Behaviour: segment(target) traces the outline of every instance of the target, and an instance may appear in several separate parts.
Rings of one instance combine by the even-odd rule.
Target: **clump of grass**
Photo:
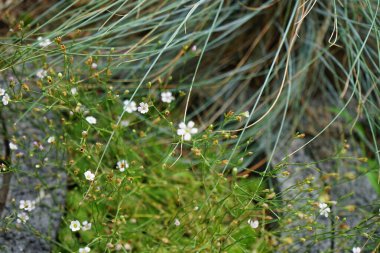
[[[67,159],[59,164],[69,177],[66,209],[54,250],[71,252],[88,247],[94,251],[131,250],[137,252],[176,252],[180,250],[192,252],[244,252],[248,251],[271,252],[280,249],[291,250],[294,244],[314,245],[333,237],[351,239],[353,233],[338,216],[336,223],[345,229],[325,231],[318,221],[321,200],[328,199],[329,190],[321,189],[309,178],[304,178],[297,196],[289,200],[286,194],[292,187],[279,193],[276,179],[291,175],[288,159],[320,138],[337,122],[343,118],[348,130],[356,135],[345,135],[360,146],[370,165],[360,164],[378,188],[378,165],[380,161],[378,148],[379,82],[379,55],[378,4],[373,1],[268,1],[264,3],[253,1],[100,1],[65,1],[27,6],[11,6],[3,20],[10,28],[2,39],[0,51],[0,67],[5,83],[3,87],[11,97],[10,106],[2,106],[0,110],[21,111],[15,123],[53,113],[60,121],[48,123],[56,138],[54,145],[65,152]],[[369,240],[356,246],[376,251],[378,232],[373,224],[378,224],[378,215],[366,211],[362,222],[354,229]],[[324,124],[310,123],[305,128],[304,121],[314,110],[316,96],[330,107]],[[304,144],[275,167],[272,159],[282,145],[304,137],[308,137]],[[190,141],[177,133],[181,123],[194,122],[198,132],[192,131]],[[72,231],[70,224],[75,221],[92,223],[90,229]],[[126,109],[126,101],[135,101],[137,106],[148,106],[148,113]],[[307,199],[304,206],[299,207],[303,194],[313,190],[321,199]],[[169,91],[175,99],[169,103],[162,100],[160,95]],[[297,218],[306,221],[304,226],[290,226]],[[343,154],[330,154],[335,159],[345,161]],[[123,171],[117,163],[124,160],[128,165]],[[342,245],[339,250],[351,250],[351,245]],[[295,236],[283,237],[284,232],[290,232]]]

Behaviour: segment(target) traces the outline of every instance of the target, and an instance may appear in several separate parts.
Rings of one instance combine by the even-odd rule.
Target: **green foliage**
[[[380,62],[379,1],[274,1],[233,1],[143,0],[135,1],[78,0],[74,1],[46,1],[16,6],[2,19],[9,27],[0,40],[0,68],[11,103],[0,108],[11,110],[19,115],[17,122],[54,113],[60,122],[47,122],[46,126],[56,137],[55,147],[67,156],[60,163],[69,177],[66,210],[55,246],[54,252],[75,251],[88,245],[94,252],[113,251],[122,246],[126,252],[129,245],[137,252],[272,252],[282,245],[291,245],[299,241],[309,244],[339,235],[337,231],[321,232],[322,224],[317,223],[318,199],[308,199],[306,205],[295,211],[292,206],[298,199],[283,199],[284,193],[276,192],[273,180],[286,175],[283,171],[292,165],[284,163],[272,170],[273,156],[278,150],[281,140],[286,143],[302,137],[295,132],[306,132],[303,119],[314,106],[315,97],[322,97],[335,105],[326,124],[315,123],[308,145],[328,130],[333,124],[342,119],[356,136],[352,136],[369,159],[365,172],[378,192],[379,154],[379,70]],[[296,231],[314,231],[305,238],[282,238],[281,233],[296,219],[307,220],[308,226],[292,228]],[[194,121],[198,132],[189,141],[176,134],[180,123]],[[357,228],[372,242],[379,237],[368,222],[374,214],[366,213],[366,219]],[[149,105],[149,113],[128,113],[124,108],[126,99]],[[324,198],[329,190],[316,188],[308,177],[301,182],[300,193],[315,191]],[[73,220],[92,222],[91,230],[72,232],[69,227]],[[176,99],[170,103],[164,103],[159,96],[169,90]],[[351,238],[344,219],[336,222],[344,228],[343,237]],[[256,171],[252,169],[263,154],[267,162]],[[130,166],[123,171],[119,170],[117,163],[125,159]],[[260,226],[254,229],[247,223],[249,219],[259,220]],[[88,171],[94,174],[95,180],[87,180],[83,174]],[[51,45],[41,46],[43,39],[51,39]],[[346,159],[340,154],[329,154],[335,159]],[[96,118],[96,124],[89,123],[88,116]],[[374,250],[380,246],[368,243]],[[364,158],[349,157],[360,162]]]

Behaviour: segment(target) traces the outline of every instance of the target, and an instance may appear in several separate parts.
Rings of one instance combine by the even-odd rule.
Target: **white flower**
[[[92,63],[91,66],[92,69],[96,69],[98,66],[96,63]]]
[[[322,215],[326,217],[328,217],[329,213],[330,211],[331,213],[331,210],[326,203],[320,203],[319,205],[320,211],[319,209],[320,215]]]
[[[353,253],[360,253],[361,252],[361,248],[359,247],[354,247],[352,250]]]
[[[123,127],[127,127],[130,123],[131,122],[127,120],[123,120],[122,122],[121,120],[121,126]]]
[[[148,112],[149,111],[149,107],[147,103],[142,102],[138,105],[140,106],[136,109],[141,113],[144,114]]]
[[[75,88],[71,88],[71,93],[73,96],[77,95],[77,88],[73,87]]]
[[[256,229],[256,227],[257,229],[259,225],[259,221],[257,220],[248,219],[248,223],[251,227],[252,228]]]
[[[246,112],[241,113],[241,115],[247,118],[249,117],[249,111],[244,111]]]
[[[182,136],[185,141],[187,141],[191,140],[191,138],[192,134],[196,134],[198,131],[198,129],[196,128],[194,128],[195,123],[193,121],[189,121],[187,125],[183,122],[182,121],[179,125],[179,129],[177,130],[177,134]]]
[[[191,48],[191,49],[194,53],[197,49],[197,46],[195,45],[194,44]]]
[[[116,251],[120,251],[123,247],[123,245],[119,243],[115,245],[115,249]]]
[[[19,204],[19,208],[27,211],[33,211],[31,210],[35,209],[35,201],[27,200],[20,200]]]
[[[55,137],[54,136],[50,136],[47,140],[48,143],[54,143],[55,141]]]
[[[69,227],[73,232],[78,231],[81,229],[81,225],[79,221],[77,220],[73,221],[72,220]]]
[[[122,160],[117,162],[117,168],[121,171],[119,172],[124,172],[126,168],[129,168],[129,165],[127,161],[126,160]]]
[[[122,103],[124,103],[124,111],[129,112],[127,113],[131,113],[137,110],[136,103],[134,101],[126,100]]]
[[[175,98],[170,91],[166,92],[162,92],[161,94],[161,98],[162,102],[166,103],[170,103],[175,100]]]
[[[91,249],[87,246],[84,248],[79,248],[79,253],[86,253],[90,252]]]
[[[6,92],[2,98],[2,101],[3,105],[8,105],[10,99],[8,94]]]
[[[37,39],[39,42],[39,46],[44,47],[46,47],[50,45],[51,43],[50,39],[47,38],[43,39],[42,37],[38,37]]]
[[[174,225],[176,226],[180,226],[181,223],[180,223],[179,219],[176,218],[174,221]]]
[[[18,147],[15,143],[11,142],[9,144],[9,148],[12,150],[17,150],[18,148]]]
[[[16,222],[19,223],[25,223],[28,219],[29,221],[29,217],[25,212],[21,212],[17,214],[17,218]]]
[[[94,174],[90,171],[89,170],[84,173],[86,180],[93,181],[95,177],[95,174]]]
[[[86,231],[91,229],[92,224],[87,221],[83,221],[82,224],[82,231]]]
[[[0,89],[0,96],[3,96],[5,94],[5,90],[1,88]]]
[[[89,124],[96,124],[97,122],[96,118],[92,116],[88,116],[87,115],[86,120]]]
[[[36,76],[41,79],[45,77],[47,75],[47,71],[43,69],[41,69],[36,72]]]
[[[125,243],[124,246],[125,250],[130,251],[132,250],[132,246],[128,243]]]

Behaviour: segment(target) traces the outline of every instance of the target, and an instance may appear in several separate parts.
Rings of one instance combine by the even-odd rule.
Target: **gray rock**
[[[284,214],[283,219],[293,219],[290,223],[285,226],[281,238],[292,238],[293,243],[281,244],[278,252],[351,252],[352,248],[366,246],[361,252],[371,252],[367,243],[368,238],[364,237],[362,229],[354,229],[361,224],[365,224],[367,218],[378,214],[380,206],[380,199],[366,177],[358,168],[361,162],[354,159],[337,158],[339,156],[357,158],[364,156],[355,140],[345,128],[344,122],[339,120],[314,140],[290,157],[286,157],[303,146],[332,120],[332,116],[320,106],[314,106],[319,116],[307,118],[302,122],[301,132],[307,133],[305,139],[283,140],[273,158],[272,165],[285,164],[281,169],[290,172],[289,176],[278,176],[280,194],[285,204],[288,201],[293,203],[291,209],[295,211]],[[331,212],[328,218],[319,215],[317,205],[320,201],[321,196],[327,198]],[[365,232],[376,232],[378,237],[380,232],[376,225],[369,225]],[[312,227],[312,231],[308,231],[307,227]],[[301,238],[307,238],[303,244]],[[314,209],[314,214],[310,214]]]
[[[64,211],[64,204],[66,192],[66,175],[64,171],[62,162],[65,160],[62,152],[57,151],[57,145],[47,143],[47,138],[50,130],[47,127],[46,118],[26,117],[14,128],[12,126],[19,115],[17,113],[9,111],[10,107],[4,109],[3,113],[8,127],[9,135],[15,138],[18,146],[18,150],[12,152],[12,163],[11,168],[15,170],[12,176],[7,201],[0,222],[0,252],[8,252],[12,253],[23,252],[51,252],[52,241],[56,239],[61,217]],[[29,212],[25,211],[30,218],[25,224],[16,223],[17,215],[20,212],[19,205],[20,200],[37,200],[35,209]],[[3,136],[0,136],[0,151],[4,148]],[[1,174],[0,187],[4,178]],[[44,147],[41,151],[38,146],[41,144]]]

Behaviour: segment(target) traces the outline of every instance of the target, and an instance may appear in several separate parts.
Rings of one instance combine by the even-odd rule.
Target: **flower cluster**
[[[4,89],[0,88],[0,95],[3,105],[8,105],[9,101],[10,101],[10,97],[9,96]]]
[[[82,224],[77,220],[73,221],[72,220],[69,227],[71,230],[71,231],[75,232],[80,230],[85,231],[90,230],[92,226],[92,224],[87,221],[88,220],[82,222]]]
[[[149,106],[148,104],[144,102],[140,102],[138,107],[135,101],[130,100],[126,100],[122,103],[124,104],[123,108],[125,112],[131,113],[137,111],[143,114],[147,113],[149,110]],[[162,92],[161,95],[161,101],[165,103],[170,103],[175,100],[175,98],[170,91],[166,91],[168,92]]]
[[[35,209],[35,207],[36,201],[32,200],[20,200],[19,205],[19,209],[24,210],[17,214],[17,217],[16,222],[19,223],[27,223],[25,222],[29,220],[29,217],[27,213],[23,211],[25,211],[30,212]]]
[[[29,212],[35,209],[35,206],[36,202],[31,200],[20,200],[19,204],[19,208],[21,209]]]
[[[139,105],[137,108],[136,102],[130,100],[126,100],[123,102],[124,106],[124,111],[128,112],[129,113],[133,113],[131,112],[137,111],[141,113],[142,114],[146,114],[149,110],[149,106],[148,104],[143,102],[139,103]]]
[[[49,40],[51,39],[39,37],[37,38],[39,46],[44,47],[45,47],[49,46],[52,42]]]
[[[181,122],[178,129],[177,130],[177,134],[182,137],[182,139],[186,141],[190,141],[193,135],[197,133],[198,133],[198,129],[194,127],[195,125],[194,121],[190,121],[186,124],[185,122]],[[143,102],[139,103],[138,107],[135,101],[129,100],[124,100],[123,103],[123,108],[125,112],[130,113],[137,111],[143,114],[147,113],[149,110],[149,106],[148,104]],[[170,103],[175,100],[175,98],[170,91],[166,91],[161,93],[161,101],[165,103]],[[118,162],[118,167],[120,171],[124,171],[122,167],[121,169]],[[127,126],[129,123],[129,121],[125,121],[127,122],[125,125],[123,121],[123,126]]]

